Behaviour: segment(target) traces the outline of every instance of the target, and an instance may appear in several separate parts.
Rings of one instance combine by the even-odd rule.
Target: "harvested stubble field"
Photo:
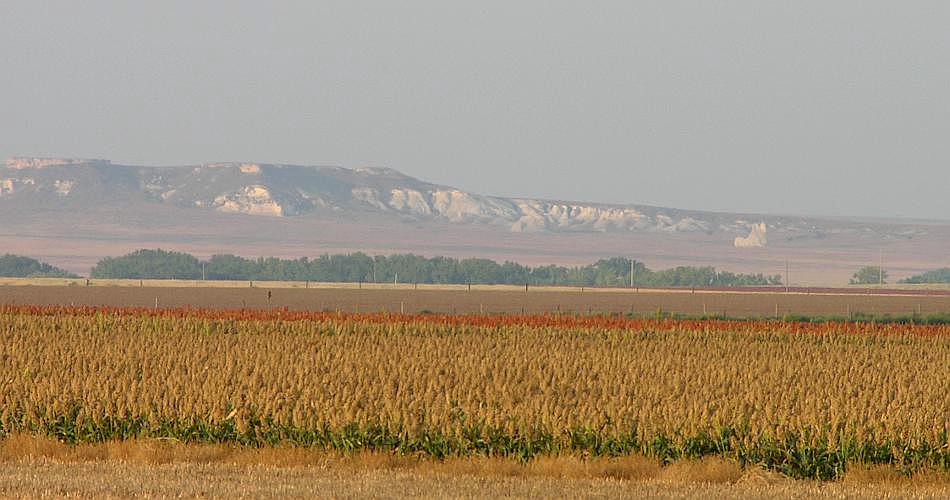
[[[450,286],[366,285],[360,290],[356,284],[303,288],[304,284],[291,288],[285,283],[256,283],[251,288],[246,281],[242,286],[206,286],[201,282],[193,282],[192,286],[182,286],[182,282],[162,282],[161,286],[149,286],[146,281],[143,286],[82,286],[30,285],[0,286],[0,304],[85,305],[124,307],[174,308],[178,307],[252,309],[287,308],[294,310],[317,311],[413,313],[423,312],[452,313],[499,313],[534,314],[576,312],[581,313],[597,312],[654,315],[657,311],[698,316],[782,317],[788,315],[829,316],[847,317],[852,314],[918,316],[950,312],[950,293],[927,291],[928,295],[897,291],[886,293],[856,293],[852,290],[837,293],[826,290],[821,293],[766,291],[735,292],[721,291],[606,289],[542,287],[521,288],[509,286]]]
[[[0,432],[6,435],[48,436],[70,444],[170,438],[185,443],[229,444],[249,448],[290,447],[352,453],[365,451],[442,460],[454,457],[503,457],[528,464],[545,457],[571,457],[582,460],[646,457],[658,465],[714,457],[741,468],[761,467],[792,478],[839,479],[856,467],[884,465],[905,474],[947,474],[950,462],[950,325],[927,325],[623,319],[618,317],[558,315],[410,315],[322,313],[285,311],[109,309],[70,307],[9,306],[0,308],[0,340],[4,347],[0,369]]]
[[[193,445],[164,440],[135,440],[67,446],[50,438],[17,435],[0,441],[0,496],[31,497],[134,497],[267,498],[307,497],[334,498],[373,497],[399,498],[436,497],[469,498],[764,498],[944,498],[950,494],[950,475],[931,472],[904,476],[891,467],[852,467],[839,482],[792,480],[756,467],[741,469],[736,463],[717,458],[681,462],[664,466],[645,457],[583,458],[568,456],[543,457],[524,463],[502,458],[464,457],[436,460],[374,452],[344,454],[297,448],[250,448],[231,445]]]

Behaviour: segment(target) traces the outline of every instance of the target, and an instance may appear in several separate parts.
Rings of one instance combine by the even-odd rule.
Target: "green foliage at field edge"
[[[77,407],[59,415],[47,414],[40,423],[27,418],[23,410],[7,411],[0,422],[0,438],[15,432],[53,437],[69,444],[91,443],[138,438],[174,439],[188,443],[233,443],[253,447],[286,445],[321,448],[345,452],[389,450],[395,453],[420,455],[438,459],[467,455],[502,456],[526,461],[538,456],[562,453],[613,457],[637,454],[653,457],[666,465],[677,460],[716,456],[735,460],[741,465],[759,465],[797,479],[833,480],[841,478],[850,463],[893,465],[907,475],[924,468],[950,469],[950,449],[929,443],[907,443],[895,441],[862,441],[848,435],[833,442],[812,430],[790,431],[781,436],[750,441],[742,438],[742,430],[728,427],[701,432],[693,436],[674,435],[640,436],[634,431],[623,434],[611,434],[594,427],[567,429],[560,435],[538,430],[522,433],[513,433],[460,419],[459,425],[448,434],[436,430],[406,429],[380,423],[365,425],[353,423],[337,428],[306,429],[283,425],[253,416],[239,428],[233,420],[211,423],[198,419],[188,421],[150,420],[144,417],[108,418],[96,420],[80,417],[82,408]]]

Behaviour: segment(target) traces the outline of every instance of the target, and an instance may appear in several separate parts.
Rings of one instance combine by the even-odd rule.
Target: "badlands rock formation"
[[[259,185],[250,185],[237,192],[219,196],[215,198],[211,206],[221,212],[242,213],[254,215],[279,216],[289,215],[286,208],[273,199],[267,187]]]
[[[714,235],[727,246],[730,241],[738,248],[762,247],[767,244],[765,223],[750,224],[745,216],[634,205],[615,205],[526,198],[507,198],[483,195],[422,181],[388,168],[340,168],[242,162],[227,162],[188,166],[156,167],[123,166],[104,160],[11,157],[0,170],[0,199],[23,206],[28,202],[40,207],[57,206],[76,210],[114,202],[121,208],[133,203],[167,204],[182,208],[273,217],[292,217],[320,214],[344,221],[351,216],[377,215],[399,220],[421,223],[429,221],[493,226],[510,232],[683,233]],[[800,218],[769,217],[769,228],[785,240],[823,237],[836,232],[867,233],[867,226],[842,227]],[[904,239],[915,235],[901,233],[888,236]]]
[[[750,234],[746,237],[736,237],[734,241],[734,246],[738,248],[758,248],[765,247],[768,243],[766,235],[767,231],[767,227],[765,223],[761,223],[752,225]]]

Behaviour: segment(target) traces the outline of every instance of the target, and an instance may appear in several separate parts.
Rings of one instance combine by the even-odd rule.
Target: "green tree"
[[[950,268],[942,268],[915,275],[900,281],[902,283],[914,284],[933,283],[950,283]]]
[[[855,285],[884,284],[882,283],[887,283],[888,272],[877,266],[865,266],[855,272],[850,281],[850,284]]]
[[[217,280],[248,280],[255,279],[257,275],[257,265],[256,261],[232,255],[213,255],[207,265],[207,275],[208,279]]]
[[[201,262],[193,256],[185,253],[161,250],[161,249],[152,250],[142,249],[120,257],[110,257],[100,260],[92,269],[90,275],[93,278],[132,279],[199,279],[202,275]]]
[[[204,264],[208,279],[265,281],[276,280],[339,282],[377,281],[390,284],[396,277],[402,283],[556,285],[630,287],[631,262],[634,266],[634,286],[686,287],[691,286],[751,286],[780,283],[780,276],[768,277],[758,274],[738,274],[724,271],[718,273],[714,267],[682,267],[653,272],[641,262],[622,257],[602,259],[592,264],[574,267],[552,265],[533,267],[509,261],[501,263],[488,259],[472,258],[427,257],[411,254],[402,254],[370,256],[360,252],[349,254],[324,254],[314,258],[287,259],[272,257],[251,259],[233,255],[214,255],[205,264],[189,254],[159,250],[138,250],[123,257],[102,259],[92,270],[92,276],[98,278],[165,278],[198,279]]]
[[[27,257],[9,254],[0,256],[0,276],[9,277],[53,277],[74,278],[78,276],[62,269],[54,267],[49,264]]]

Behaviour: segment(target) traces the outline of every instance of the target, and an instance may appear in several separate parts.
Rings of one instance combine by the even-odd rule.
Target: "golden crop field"
[[[841,476],[850,463],[891,464],[907,472],[923,468],[950,469],[950,325],[633,319],[610,316],[540,315],[519,316],[354,314],[270,311],[107,309],[67,307],[5,306],[0,309],[0,433],[50,435],[69,443],[150,437],[173,438],[188,442],[237,443],[249,446],[291,445],[346,450],[383,450],[441,458],[467,455],[506,456],[527,460],[540,455],[613,456],[646,455],[663,462],[714,455],[744,464],[760,464],[791,476],[829,479]]]

